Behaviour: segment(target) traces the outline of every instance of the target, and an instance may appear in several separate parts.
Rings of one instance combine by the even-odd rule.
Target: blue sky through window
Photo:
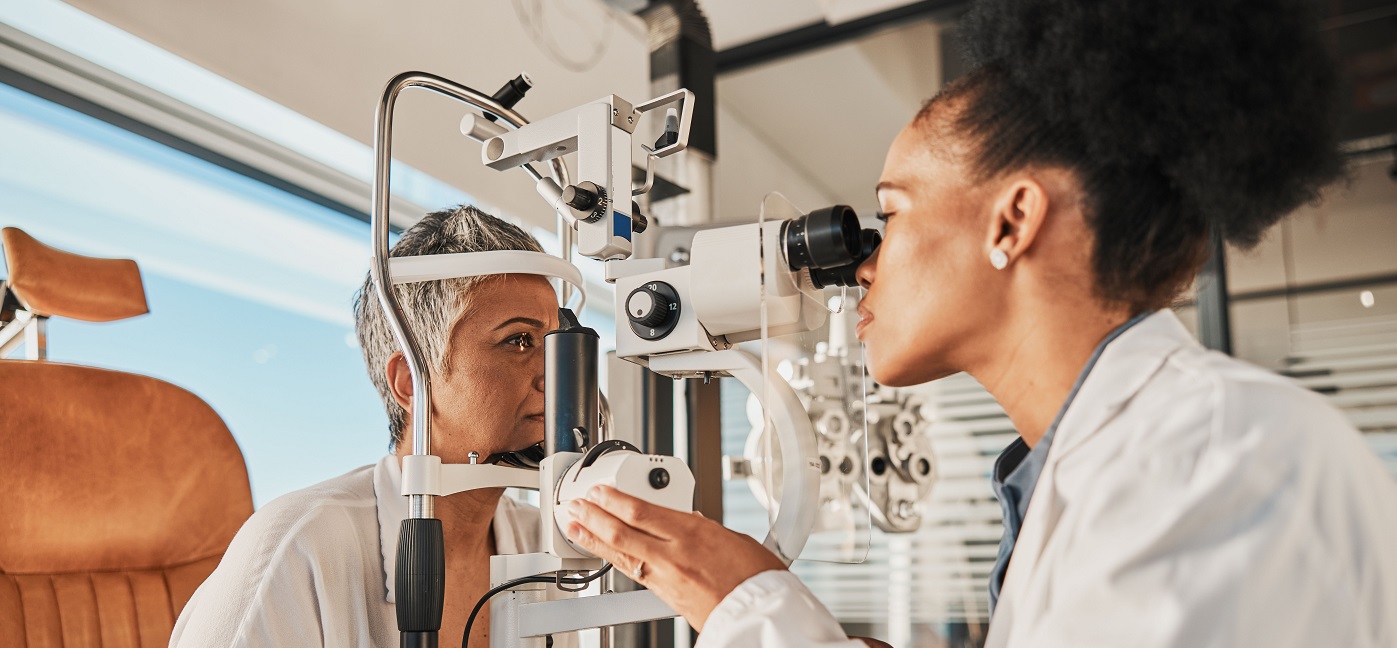
[[[352,297],[367,268],[369,232],[365,224],[227,170],[7,86],[0,87],[0,226],[18,226],[48,244],[85,254],[134,258],[141,266],[152,313],[132,320],[95,324],[55,318],[50,325],[50,359],[147,374],[187,388],[209,402],[226,421],[244,452],[258,506],[279,495],[372,462],[385,452],[387,422],[352,337]]]

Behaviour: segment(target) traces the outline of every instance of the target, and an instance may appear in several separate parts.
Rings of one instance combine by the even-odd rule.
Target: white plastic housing
[[[629,276],[622,276],[616,280],[616,298],[615,302],[617,354],[621,357],[631,359],[681,351],[714,350],[713,346],[699,321],[690,297],[693,293],[691,286],[691,269],[688,265]],[[680,298],[678,322],[669,334],[657,340],[647,340],[635,334],[631,326],[625,306],[631,293],[650,282],[662,282],[672,286]]]
[[[682,512],[692,512],[694,479],[687,465],[681,460],[672,456],[642,454],[623,450],[606,453],[584,468],[581,461],[575,463],[562,475],[553,512],[558,529],[565,531],[573,519],[567,506],[572,500],[584,498],[593,486],[605,485],[647,502]],[[662,469],[668,476],[667,483],[661,489],[652,485],[651,473]],[[594,556],[568,539],[570,547],[588,558]]]
[[[768,335],[772,337],[814,330],[824,324],[828,311],[805,271],[791,272],[786,264],[779,233],[785,220],[766,223],[761,237],[758,223],[704,230],[695,234],[688,266],[622,276],[616,280],[617,354],[625,358],[645,357],[669,353],[715,349],[708,336],[722,337],[729,345],[761,338],[762,265],[765,270]],[[632,332],[624,305],[632,291],[655,280],[671,285],[679,296],[679,320],[671,334],[657,340],[645,340]]]
[[[811,330],[823,325],[827,311],[820,299],[810,296],[817,294],[806,272],[792,272],[786,264],[780,233],[785,220],[714,229],[697,232],[692,246],[690,267],[694,277],[702,279],[693,282],[691,300],[700,322],[711,335],[726,337],[731,344],[751,340],[761,337],[762,282],[765,281],[768,334],[774,336]]]
[[[481,153],[484,165],[497,170],[509,169],[531,162],[545,162],[573,152],[577,153],[577,174],[574,184],[590,180],[606,193],[606,203],[597,210],[601,212],[599,220],[577,223],[577,248],[579,254],[596,259],[627,258],[632,251],[631,136],[640,115],[631,104],[613,94],[598,100],[534,122],[485,140]]]

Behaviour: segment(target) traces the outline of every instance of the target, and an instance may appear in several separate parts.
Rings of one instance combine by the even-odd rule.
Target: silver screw
[[[469,463],[473,465],[477,464],[479,457],[479,453],[475,451],[471,451],[468,455]]]
[[[672,263],[681,264],[688,264],[690,261],[690,253],[688,249],[683,247],[679,247],[670,252],[669,259]]]

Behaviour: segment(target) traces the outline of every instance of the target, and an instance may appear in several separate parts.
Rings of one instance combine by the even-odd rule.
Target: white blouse
[[[283,496],[261,508],[241,527],[217,568],[193,595],[176,622],[170,647],[255,647],[270,646],[391,647],[399,644],[394,598],[396,551],[401,521],[407,517],[408,500],[400,494],[401,472],[397,458],[389,454],[373,465]],[[502,554],[535,552],[540,524],[538,510],[502,496],[492,522],[497,551]],[[454,641],[443,637],[443,646]]]

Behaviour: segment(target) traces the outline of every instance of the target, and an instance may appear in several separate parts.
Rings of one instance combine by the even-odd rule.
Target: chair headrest
[[[18,228],[3,228],[0,237],[8,270],[8,285],[24,306],[39,315],[64,317],[93,322],[112,321],[147,314],[148,307],[137,263],[128,259],[101,259],[74,254],[46,246]]]

